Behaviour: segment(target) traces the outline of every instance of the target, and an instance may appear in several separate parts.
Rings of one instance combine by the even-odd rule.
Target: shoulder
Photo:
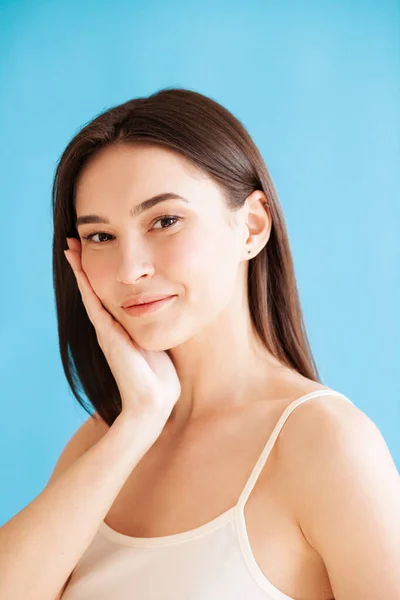
[[[324,391],[328,393],[310,398],[294,407],[285,421],[278,439],[280,449],[279,452],[286,475],[295,475],[299,461],[309,460],[310,456],[317,452],[320,456],[324,450],[330,454],[332,450],[331,444],[336,444],[340,447],[340,436],[344,437],[347,443],[354,442],[360,430],[377,430],[376,426],[371,419],[354,404],[349,398],[338,395],[335,391],[324,386],[314,387],[310,387],[310,392]],[[292,400],[286,403],[286,410],[297,400]],[[305,395],[309,393],[306,389]]]
[[[108,425],[101,417],[97,412],[94,412],[83,424],[81,427],[81,435],[83,443],[85,447],[85,452],[89,449],[98,441],[102,438],[109,429]]]
[[[85,423],[100,435],[105,433],[109,428],[109,426],[96,411],[86,420],[86,422]]]
[[[400,562],[400,476],[382,434],[374,422],[356,406],[340,396],[326,395],[308,401],[296,408],[287,420],[281,432],[283,436],[282,454],[288,494],[294,498],[293,507],[297,521],[306,540],[321,556],[326,566],[336,597],[369,598],[378,597],[383,588],[389,593],[385,597],[394,599],[393,591],[400,592],[400,574],[397,567]]]
[[[295,407],[286,419],[278,438],[280,466],[285,484],[285,493],[289,497],[293,508],[300,511],[303,505],[310,506],[309,501],[304,498],[311,467],[315,469],[323,469],[325,474],[329,465],[332,469],[334,456],[336,464],[346,447],[359,445],[360,435],[367,436],[377,429],[373,421],[353,403],[343,397],[333,393],[314,397],[309,399]],[[299,491],[301,486],[303,493],[293,495],[289,493],[295,489]],[[318,388],[330,392],[329,388]]]
[[[77,443],[81,446],[84,451],[86,451],[104,435],[109,428],[109,427],[96,411],[87,418],[78,429],[72,437],[71,440],[77,440]]]
[[[285,471],[293,485],[299,486],[311,496],[306,502],[308,507],[316,486],[312,484],[311,476],[315,476],[318,470],[320,494],[327,490],[327,485],[331,479],[342,477],[342,483],[346,482],[344,476],[350,468],[353,475],[368,466],[376,465],[382,460],[386,465],[389,459],[394,463],[382,434],[372,419],[354,404],[341,396],[327,394],[313,398],[296,407],[287,420],[281,433],[284,442],[282,446],[282,455]]]
[[[96,412],[84,421],[68,440],[63,449],[54,467],[47,484],[48,485],[77,460],[81,456],[103,437],[109,427]]]
[[[327,434],[332,435],[345,435],[347,441],[355,440],[352,434],[361,427],[364,431],[377,429],[373,421],[348,398],[338,395],[328,388],[322,388],[327,394],[311,398],[295,407],[282,431],[287,443],[295,445],[297,450],[299,445],[302,450],[309,452],[312,448],[312,443],[320,444]],[[308,444],[303,444],[306,439]]]

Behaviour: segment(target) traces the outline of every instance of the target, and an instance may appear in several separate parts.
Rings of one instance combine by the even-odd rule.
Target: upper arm
[[[400,596],[400,477],[389,450],[381,433],[373,421],[356,407],[344,401],[328,405],[317,403],[308,410],[299,411],[297,419],[288,420],[289,430],[287,448],[296,459],[289,468],[291,490],[296,499],[298,522],[307,540],[322,558],[326,567],[336,600],[397,600]]]

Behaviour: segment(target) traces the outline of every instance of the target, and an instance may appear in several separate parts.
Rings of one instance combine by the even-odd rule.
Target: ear
[[[243,206],[244,224],[247,229],[247,234],[245,238],[245,253],[248,258],[252,258],[258,254],[265,246],[269,239],[272,225],[272,219],[268,200],[264,192],[260,190],[254,190],[247,198]]]

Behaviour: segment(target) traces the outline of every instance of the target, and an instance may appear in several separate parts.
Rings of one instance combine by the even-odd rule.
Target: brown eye
[[[173,224],[166,227],[161,227],[157,229],[167,229],[173,227],[178,221],[182,220],[182,218],[177,216],[171,215],[166,215],[159,217],[154,223],[165,221],[174,221],[174,223]]]
[[[95,232],[82,237],[84,238],[84,239],[89,241],[93,241],[93,237],[97,235],[100,236],[104,236],[113,237],[108,234],[104,232]],[[97,244],[101,244],[104,243],[104,239],[103,241],[96,241],[93,243]]]
[[[105,232],[94,232],[87,235],[81,236],[87,241],[97,245],[103,244],[110,239],[104,239],[103,235],[107,238],[115,238],[112,235]],[[160,230],[172,228],[178,222],[183,220],[183,218],[175,215],[165,215],[158,217],[154,224],[160,222],[171,222],[173,223],[164,227],[158,227],[158,228],[153,225],[153,229],[158,229]],[[99,240],[94,240],[94,236],[99,236]]]

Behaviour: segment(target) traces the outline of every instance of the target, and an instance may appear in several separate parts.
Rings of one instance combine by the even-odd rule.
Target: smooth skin
[[[66,448],[45,491],[0,529],[0,566],[3,598],[53,598],[92,539],[126,480],[163,431],[174,440],[193,430],[200,432],[195,442],[207,443],[207,428],[201,425],[226,419],[239,410],[276,408],[276,399],[299,396],[317,385],[277,363],[257,341],[250,322],[246,294],[248,259],[254,257],[268,241],[272,221],[262,191],[254,191],[232,220],[214,183],[200,176],[175,155],[162,149],[122,147],[99,153],[84,172],[78,188],[77,216],[96,213],[107,217],[109,222],[95,228],[107,231],[108,242],[89,242],[85,237],[94,230],[93,224],[79,226],[80,239],[74,247],[81,262],[75,263],[77,279],[87,276],[86,286],[79,285],[85,305],[121,391],[124,409],[110,429],[99,421],[90,420]],[[279,477],[285,494],[283,502],[300,525],[305,542],[326,565],[333,595],[327,594],[313,578],[307,600],[375,600],[397,600],[400,596],[400,478],[380,431],[364,413],[344,400],[328,402],[326,396],[323,402],[314,399],[297,408],[285,424],[276,445],[279,449]],[[178,299],[169,309],[150,318],[136,319],[127,316],[120,305],[131,293],[178,293]],[[155,194],[172,190],[190,198],[190,206],[171,202],[134,218],[130,213],[132,206]],[[177,229],[154,228],[162,214],[180,214]],[[133,377],[131,372],[146,355],[151,360],[140,363],[146,375],[144,383]],[[289,591],[290,577],[279,585],[300,600],[300,593]],[[164,375],[172,385],[165,396],[162,383]],[[279,584],[277,577],[287,565],[282,563],[272,579]],[[245,449],[253,442],[249,428]],[[30,544],[20,544],[20,539],[30,539]]]
[[[335,600],[398,600],[400,596],[400,476],[383,436],[371,419],[356,407],[342,403],[334,407],[327,404],[316,403],[310,410],[297,410],[285,425],[285,448],[284,463],[287,469],[288,490],[296,499],[296,513],[305,538],[321,557],[326,567]]]
[[[175,366],[181,386],[181,394],[165,426],[172,436],[177,436],[191,427],[225,411],[256,402],[274,400],[284,381],[305,385],[301,377],[275,360],[258,341],[250,321],[246,290],[248,261],[268,243],[272,223],[265,196],[259,189],[253,192],[233,218],[227,211],[220,191],[212,181],[197,172],[180,157],[162,148],[120,146],[101,150],[86,168],[77,186],[77,215],[97,214],[107,218],[108,223],[79,225],[82,267],[102,304],[122,325],[142,349],[167,352]],[[320,555],[326,566],[335,600],[398,600],[400,593],[400,477],[384,439],[375,424],[361,411],[345,402],[332,404],[312,401],[297,409],[285,425],[281,435],[282,460],[281,465],[295,514],[307,541]],[[144,292],[178,294],[178,300],[160,315],[143,319],[130,318],[121,309],[122,300],[131,294]],[[175,192],[189,199],[190,204],[172,200],[136,217],[129,215],[132,206],[153,195],[166,191]],[[163,214],[180,217],[171,228],[155,228]]]

